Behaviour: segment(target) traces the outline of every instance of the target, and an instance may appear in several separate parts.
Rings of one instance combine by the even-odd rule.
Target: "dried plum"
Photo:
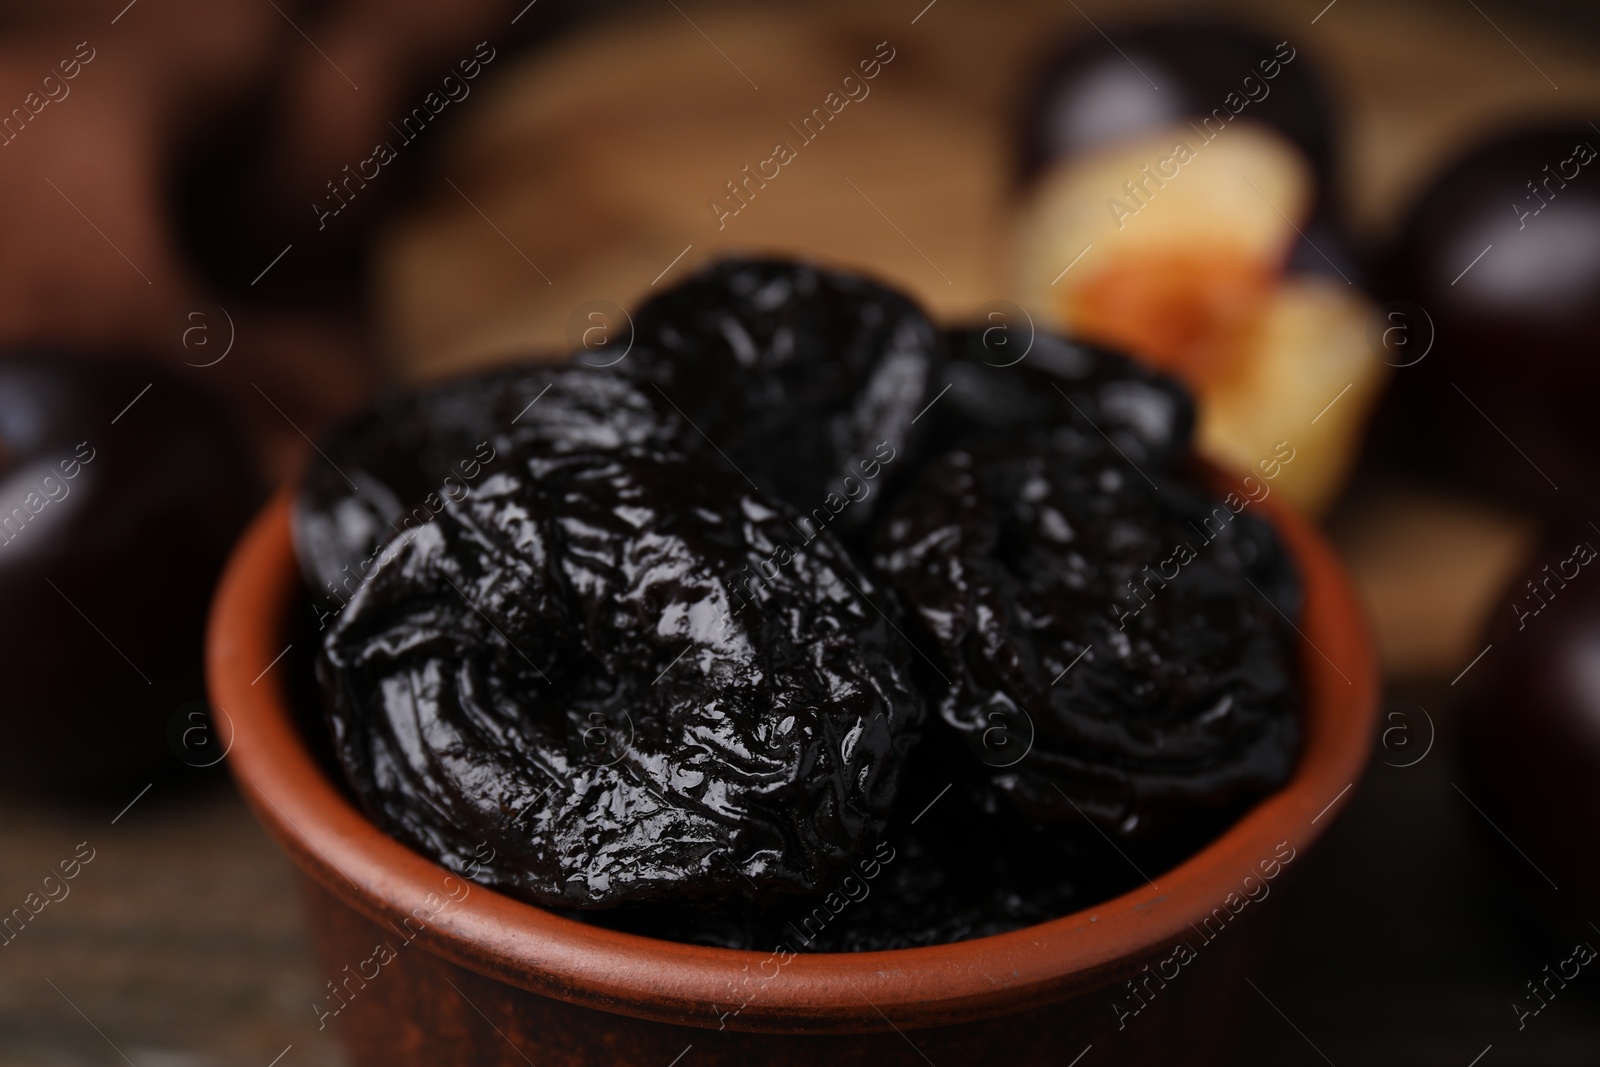
[[[406,528],[429,521],[450,500],[463,499],[488,471],[504,467],[508,456],[635,446],[665,446],[685,431],[680,418],[652,392],[606,371],[553,364],[518,364],[419,388],[391,390],[319,443],[320,457],[307,468],[294,509],[295,546],[307,581],[320,596],[346,601],[370,572],[380,548]]]
[[[1189,452],[1195,423],[1194,403],[1178,381],[1102,347],[1041,333],[1032,337],[1020,356],[1012,353],[1015,341],[992,338],[997,328],[946,331],[942,340],[947,357],[944,374],[952,386],[933,411],[938,439],[960,443],[981,440],[1036,443],[1081,460],[1103,457],[1110,451],[1137,465],[1170,466]]]
[[[948,686],[937,708],[944,723],[967,737],[981,758],[1003,739],[1020,739],[1026,758],[984,758],[985,779],[1030,817],[1047,822],[1086,818],[1107,832],[1130,840],[1174,833],[1219,813],[1232,814],[1287,779],[1297,752],[1295,634],[1286,619],[1299,612],[1298,578],[1269,526],[1163,467],[1159,490],[1121,457],[1078,463],[1048,448],[1023,446],[958,449],[941,458],[896,504],[880,533],[878,565],[938,651]]]
[[[873,863],[861,864],[827,896],[779,911],[750,948],[770,948],[776,937],[802,951],[855,952],[935,945],[997,934],[1044,922],[1126,889],[1131,884],[1122,865],[1110,867],[1111,884],[1095,866],[1095,843],[1021,817],[990,816],[969,790],[953,789],[941,795],[948,778],[932,786],[932,778],[909,789],[896,823],[883,843],[863,855]],[[948,760],[922,760],[927,769],[949,770]],[[923,756],[929,737],[919,744],[918,758]]]
[[[941,790],[910,792],[886,838],[860,850],[852,868],[844,871],[828,889],[802,898],[760,902],[763,907],[734,909],[693,906],[634,905],[583,914],[582,919],[613,929],[695,944],[755,951],[860,952],[935,945],[993,935],[1044,922],[1119,893],[1140,880],[1118,860],[1106,876],[1105,865],[1086,862],[1096,851],[1073,836],[1017,817],[1001,824],[950,794],[917,824],[910,823]]]
[[[906,297],[863,278],[785,260],[722,260],[642,307],[635,316],[635,348],[617,367],[648,382],[680,410],[729,463],[760,488],[811,514],[827,501],[853,502],[832,512],[840,529],[862,529],[883,497],[865,483],[877,476],[885,454],[914,453],[922,427],[916,425],[938,366],[936,331],[924,314]]]
[[[910,649],[878,606],[881,594],[827,532],[792,553],[778,547],[796,539],[787,510],[708,461],[623,450],[539,457],[487,476],[468,498],[447,503],[434,521],[404,533],[329,630],[318,665],[340,761],[358,796],[385,829],[457,871],[476,861],[478,879],[539,903],[585,909],[641,900],[770,899],[827,891],[885,831],[905,751],[917,737],[924,702],[908,681]]]
[[[489,886],[618,929],[731,948],[862,951],[942,943],[1017,929],[1108,898],[1143,880],[1129,857],[1163,870],[1288,776],[1298,752],[1295,570],[1271,530],[1237,495],[1219,501],[1189,470],[1195,408],[1179,384],[1102,348],[1040,334],[1017,360],[976,329],[939,334],[910,300],[866,280],[785,261],[720,261],[638,310],[632,346],[609,367],[530,365],[391,394],[325,442],[296,503],[295,540],[308,581],[337,595],[317,665],[338,763],[370,817],[402,841]]]

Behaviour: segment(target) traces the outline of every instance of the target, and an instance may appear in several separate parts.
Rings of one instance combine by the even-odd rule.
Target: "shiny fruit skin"
[[[1279,43],[1227,24],[1208,21],[1183,21],[1114,32],[1115,46],[1097,33],[1081,33],[1044,63],[1022,118],[1020,176],[1026,182],[1052,162],[1150,132],[1174,123],[1211,115],[1231,93],[1240,93],[1246,76],[1267,88],[1264,96],[1245,105],[1239,117],[1262,123],[1282,134],[1304,151],[1324,189],[1331,180],[1335,126],[1326,95],[1305,57],[1288,50],[1288,63],[1278,58]],[[1263,82],[1263,62],[1276,63],[1276,77]]]
[[[1579,144],[1600,149],[1600,133],[1582,123],[1536,129],[1492,140],[1459,159],[1418,197],[1387,260],[1386,296],[1425,308],[1437,336],[1428,358],[1398,375],[1403,387],[1391,415],[1411,427],[1407,448],[1506,500],[1555,514],[1564,499],[1600,490],[1593,431],[1593,395],[1600,386],[1600,364],[1591,357],[1600,330],[1600,161],[1578,164],[1574,150]]]
[[[1561,522],[1545,537],[1528,565],[1495,604],[1495,619],[1485,640],[1493,645],[1475,670],[1481,672],[1463,710],[1463,738],[1469,793],[1532,863],[1577,903],[1600,904],[1600,863],[1593,846],[1600,837],[1600,659],[1600,532],[1582,520]],[[1528,871],[1529,884],[1542,889],[1545,882]],[[1517,857],[1507,854],[1504,862],[1519,865]]]
[[[57,797],[120,790],[182,765],[168,746],[165,727],[174,710],[202,696],[201,645],[210,592],[228,548],[259,496],[258,480],[247,454],[205,395],[182,376],[123,356],[96,357],[14,349],[0,355],[0,604],[0,672],[7,680],[0,710],[0,777],[10,787]]]

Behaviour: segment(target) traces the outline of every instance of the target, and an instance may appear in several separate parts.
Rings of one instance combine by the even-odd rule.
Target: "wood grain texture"
[[[0,907],[7,915],[41,887],[43,877],[84,842],[93,853],[59,900],[48,904],[0,949],[0,1067],[86,1067],[124,1063],[118,1051],[140,1067],[264,1067],[289,1044],[295,1048],[279,1067],[331,1067],[344,1061],[333,1029],[319,1033],[311,1006],[325,978],[317,973],[291,867],[219,774],[183,770],[189,777],[159,782],[112,825],[131,795],[65,809],[14,795],[0,799]]]

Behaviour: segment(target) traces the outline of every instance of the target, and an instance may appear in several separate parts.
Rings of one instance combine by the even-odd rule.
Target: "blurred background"
[[[318,432],[385,383],[613,342],[630,328],[625,309],[724,250],[794,252],[871,273],[913,294],[942,321],[985,323],[1024,349],[1034,330],[1065,328],[1127,348],[1186,379],[1202,402],[1201,449],[1236,470],[1293,453],[1271,485],[1325,525],[1368,605],[1388,685],[1370,770],[1292,890],[1267,905],[1279,932],[1240,1063],[1589,1064],[1600,1062],[1600,976],[1540,985],[1580,945],[1600,937],[1600,573],[1594,402],[1600,382],[1600,9],[1574,1],[1012,2],[775,3],[354,0],[72,0],[0,9],[0,1064],[191,1066],[343,1063],[310,1005],[322,992],[289,863],[251,819],[222,770],[227,724],[207,714],[199,663],[206,605],[226,552],[253,511],[307,460]]]

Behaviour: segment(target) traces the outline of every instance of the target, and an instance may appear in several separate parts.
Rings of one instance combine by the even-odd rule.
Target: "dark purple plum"
[[[1027,181],[1053,161],[1189,120],[1197,123],[1221,110],[1213,129],[1237,118],[1259,122],[1284,135],[1304,152],[1324,189],[1331,180],[1335,126],[1326,94],[1306,58],[1293,47],[1222,22],[1179,21],[1137,28],[1113,29],[1112,41],[1095,32],[1077,33],[1042,65],[1024,109],[1019,173]]]
[[[1437,335],[1428,358],[1403,372],[1393,415],[1413,424],[1412,447],[1494,494],[1553,512],[1563,499],[1600,490],[1592,410],[1600,369],[1591,352],[1600,326],[1600,162],[1594,162],[1600,135],[1585,122],[1527,130],[1484,143],[1447,168],[1418,198],[1404,222],[1386,267],[1388,295],[1423,307]]]
[[[0,603],[0,672],[5,676],[0,776],[9,786],[36,787],[57,796],[112,790],[146,780],[154,770],[181,766],[166,742],[171,713],[203,695],[202,646],[207,607],[222,561],[259,495],[259,480],[248,453],[206,395],[169,371],[124,357],[94,358],[28,350],[0,354]]]
[[[1463,713],[1466,763],[1473,797],[1537,867],[1563,888],[1572,887],[1581,899],[1600,899],[1600,862],[1591,846],[1600,835],[1600,650],[1600,533],[1586,521],[1558,521],[1500,600],[1486,642],[1491,642]]]

